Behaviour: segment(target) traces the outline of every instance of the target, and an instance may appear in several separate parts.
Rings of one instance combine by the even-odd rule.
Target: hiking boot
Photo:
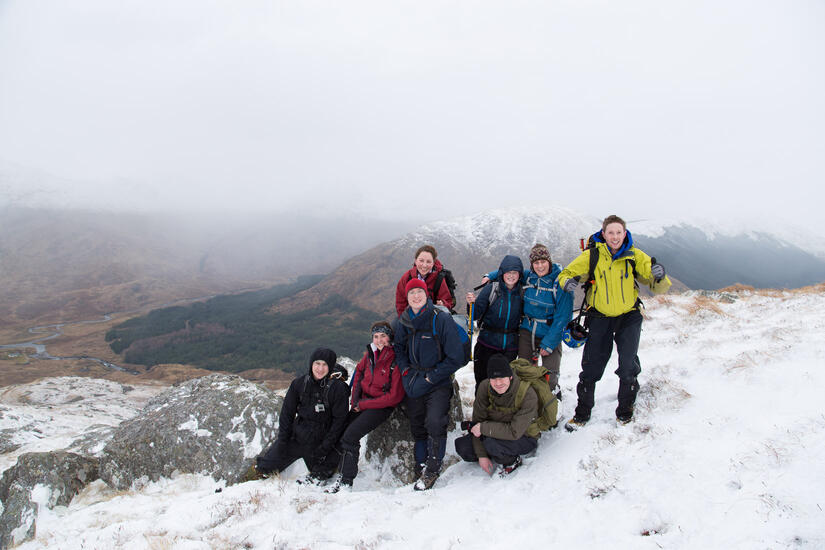
[[[333,485],[324,490],[324,492],[329,494],[333,494],[341,492],[352,492],[353,479],[345,478],[339,476]]]
[[[329,478],[324,478],[317,474],[309,473],[295,481],[300,485],[315,486],[322,486],[327,484]]]
[[[633,420],[633,410],[631,409],[632,410],[628,413],[624,414],[618,414],[617,417],[617,422],[620,424],[625,425],[629,423]]]
[[[425,468],[424,472],[422,473],[420,478],[416,482],[414,486],[414,490],[418,491],[422,491],[431,489],[439,476],[439,472],[430,472]]]
[[[414,466],[413,470],[414,478],[418,479],[422,475],[425,468],[425,463],[421,462],[423,463],[416,463]]]
[[[572,432],[577,430],[582,427],[587,423],[589,419],[582,419],[575,416],[565,424],[565,428],[568,432]]]
[[[244,482],[260,480],[267,478],[269,474],[266,474],[259,471],[254,464],[244,473],[242,480]]]
[[[499,477],[505,478],[511,475],[516,469],[520,467],[523,463],[521,456],[517,456],[515,460],[511,464],[507,465],[503,465],[499,473]]]

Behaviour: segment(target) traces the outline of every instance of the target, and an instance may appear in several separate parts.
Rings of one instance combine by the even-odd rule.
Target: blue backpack
[[[432,335],[437,335],[435,323],[436,316],[446,314],[450,315],[457,328],[462,345],[463,354],[462,363],[462,367],[468,363],[471,359],[471,347],[472,343],[467,330],[468,324],[468,319],[465,315],[449,313],[443,306],[436,306],[433,317]],[[441,344],[438,338],[434,338],[438,348],[439,360],[443,360],[444,354]]]

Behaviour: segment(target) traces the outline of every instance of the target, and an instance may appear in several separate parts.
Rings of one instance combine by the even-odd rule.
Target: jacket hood
[[[328,348],[324,348],[318,347],[311,355],[309,361],[308,371],[311,377],[312,375],[312,364],[317,360],[323,360],[329,367],[327,375],[323,378],[327,379],[331,376],[337,365],[337,356],[335,352]]]
[[[519,274],[519,281],[523,280],[523,264],[520,258],[514,255],[506,255],[501,262],[499,268],[498,280],[503,282],[503,274],[508,271],[517,271]]]
[[[624,241],[622,245],[616,253],[612,255],[612,259],[616,259],[620,257],[630,249],[633,245],[633,241],[631,233],[629,230],[626,230],[626,236]],[[592,239],[597,242],[602,243],[606,243],[602,235],[602,231],[601,230],[593,234]]]

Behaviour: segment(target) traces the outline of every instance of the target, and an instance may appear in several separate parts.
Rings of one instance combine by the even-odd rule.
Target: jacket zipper
[[[602,279],[605,290],[606,304],[610,305],[609,294],[609,290],[608,285],[607,278],[604,271],[602,271],[601,274]]]

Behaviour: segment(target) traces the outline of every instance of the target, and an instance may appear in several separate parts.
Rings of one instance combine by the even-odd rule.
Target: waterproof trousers
[[[416,462],[420,464],[423,457],[426,461],[427,470],[433,472],[440,471],[446,448],[447,428],[449,420],[449,409],[453,391],[452,384],[435,387],[425,395],[416,398],[406,397],[404,402],[406,412],[410,422],[411,432],[415,442]]]
[[[557,386],[560,374],[560,364],[562,356],[561,342],[550,354],[541,358],[542,366],[549,371],[549,382],[551,390]],[[518,357],[523,358],[535,363],[538,357],[540,342],[533,342],[532,332],[522,328],[519,333],[519,346]]]
[[[350,411],[348,415],[346,427],[339,442],[341,457],[341,462],[339,466],[339,472],[344,479],[353,480],[358,474],[358,462],[360,454],[360,441],[363,437],[383,423],[391,414],[394,408],[389,407],[380,409],[369,409],[358,412]]]
[[[506,466],[511,464],[515,461],[517,456],[527,454],[533,451],[537,448],[537,439],[525,435],[516,440],[506,440],[483,436],[481,437],[482,443],[488,454],[489,458],[495,462]],[[474,450],[472,438],[476,437],[471,434],[467,434],[455,440],[456,453],[464,460],[470,462],[477,462],[479,459]]]
[[[637,377],[641,370],[640,362],[637,354],[642,323],[642,314],[635,309],[615,317],[592,316],[587,318],[586,323],[589,330],[589,336],[585,344],[582,359],[582,368],[577,386],[578,402],[575,412],[575,418],[582,420],[589,420],[594,403],[595,384],[602,378],[607,363],[611,356],[614,342],[618,353],[618,367],[615,372],[620,380],[618,416],[623,412],[632,412],[638,388]]]
[[[313,453],[317,448],[303,445],[292,439],[286,441],[278,440],[267,449],[264,454],[256,458],[256,468],[260,473],[267,474],[281,472],[298,459],[302,458],[306,466],[311,473],[321,478],[327,478],[331,476],[340,461],[340,453],[334,449],[318,461],[314,460]]]

